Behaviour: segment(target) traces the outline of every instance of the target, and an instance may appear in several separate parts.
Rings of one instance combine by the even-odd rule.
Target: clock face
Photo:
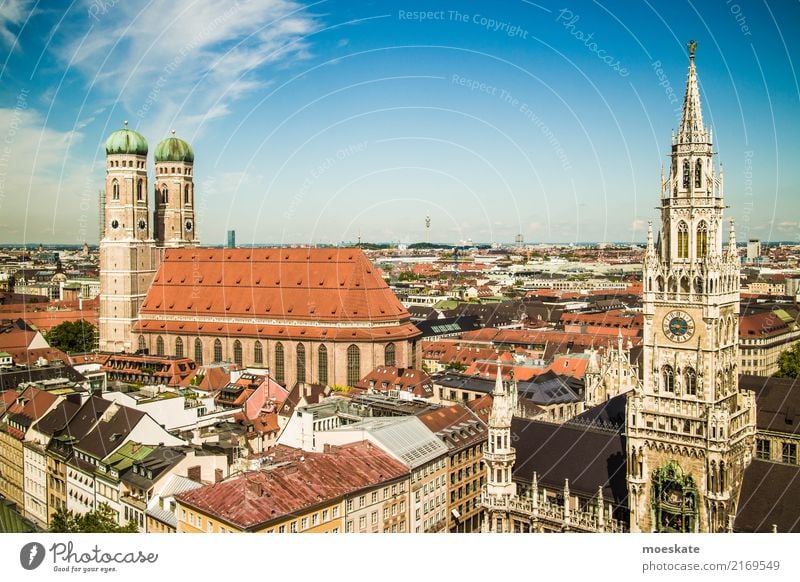
[[[140,230],[144,230],[146,228],[146,224],[145,220],[141,219],[138,222],[138,226]]]
[[[192,230],[193,226],[192,221],[188,220],[185,223],[185,230],[188,232]]]
[[[667,338],[674,342],[679,343],[687,341],[693,336],[695,328],[694,321],[688,313],[676,310],[668,313],[663,320],[663,331]]]

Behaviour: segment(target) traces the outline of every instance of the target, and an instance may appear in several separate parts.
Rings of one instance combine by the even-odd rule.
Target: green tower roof
[[[162,141],[156,146],[155,153],[155,162],[184,162],[193,163],[194,159],[194,154],[190,145],[184,140],[177,138],[173,136]]]
[[[106,155],[119,154],[148,155],[148,145],[146,139],[139,133],[133,130],[127,128],[127,122],[125,122],[125,127],[112,133],[108,138],[105,144]]]

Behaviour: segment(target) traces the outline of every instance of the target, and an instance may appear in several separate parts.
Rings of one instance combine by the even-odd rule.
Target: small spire
[[[688,44],[689,49],[690,61],[681,121],[678,133],[678,143],[693,143],[704,142],[708,140],[708,135],[704,128],[700,101],[694,57],[697,44],[694,40]]]
[[[729,236],[728,247],[728,251],[731,256],[738,256],[735,228],[735,223],[734,218],[730,220]]]
[[[647,243],[647,247],[648,255],[652,251],[654,254],[655,248],[654,242],[653,227],[652,220],[648,220]]]

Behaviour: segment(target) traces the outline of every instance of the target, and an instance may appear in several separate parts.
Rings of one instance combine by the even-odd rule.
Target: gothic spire
[[[690,61],[681,121],[677,138],[678,143],[705,143],[710,141],[709,134],[704,128],[694,59],[697,43],[692,40],[688,45]]]

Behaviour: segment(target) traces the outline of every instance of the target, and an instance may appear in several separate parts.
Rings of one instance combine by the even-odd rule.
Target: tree
[[[790,349],[780,354],[778,361],[779,370],[775,375],[775,377],[789,378],[796,378],[800,377],[800,343],[795,343]]]
[[[136,523],[130,519],[125,526],[118,526],[113,510],[107,504],[103,503],[98,506],[97,510],[80,515],[74,513],[70,510],[60,509],[53,516],[49,530],[52,533],[137,533],[138,529]]]
[[[466,371],[467,367],[464,363],[456,361],[452,361],[447,364],[445,369],[460,372]]]
[[[54,327],[44,336],[51,346],[59,349],[67,353],[79,353],[88,352],[94,349],[97,330],[95,326],[84,320],[70,322],[65,322]]]

